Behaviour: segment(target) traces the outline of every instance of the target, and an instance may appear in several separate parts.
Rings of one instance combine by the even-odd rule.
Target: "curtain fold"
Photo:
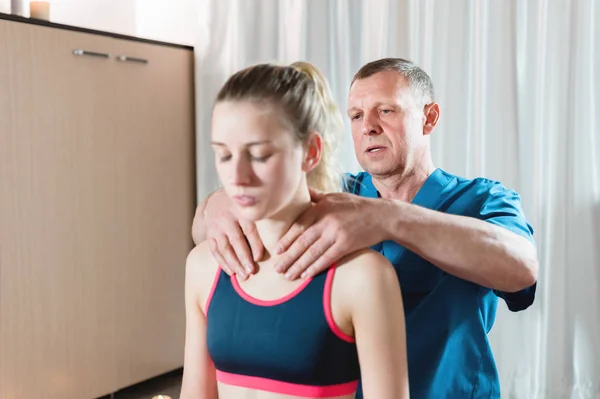
[[[500,303],[496,324],[489,335],[497,361],[504,398],[527,399],[600,398],[600,94],[600,6],[596,0],[493,0],[484,2],[472,0],[346,0],[326,1],[292,0],[201,0],[205,26],[197,28],[200,45],[196,49],[198,188],[199,201],[218,186],[209,144],[211,106],[217,91],[231,73],[257,62],[289,63],[301,59],[314,63],[328,78],[340,108],[345,115],[349,85],[354,73],[366,62],[382,57],[404,57],[419,63],[433,78],[442,118],[431,139],[435,165],[465,177],[486,176],[520,192],[525,212],[534,227],[541,265],[536,303],[525,312],[511,313]],[[340,161],[345,171],[358,172],[347,121],[346,134],[341,144]]]

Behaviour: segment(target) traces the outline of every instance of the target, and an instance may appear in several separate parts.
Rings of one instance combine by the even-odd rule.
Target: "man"
[[[496,182],[485,179],[468,180],[435,168],[430,154],[430,136],[439,120],[440,110],[433,97],[433,85],[428,75],[413,63],[402,59],[382,59],[365,65],[356,74],[350,88],[348,110],[356,155],[364,171],[348,178],[346,190],[350,193],[314,194],[315,206],[304,214],[281,240],[277,268],[291,279],[314,275],[348,253],[369,246],[385,255],[395,267],[402,287],[405,309],[411,398],[500,398],[498,374],[487,336],[494,322],[498,299],[502,297],[512,311],[523,310],[534,302],[538,264],[532,229],[525,219],[518,195]],[[252,272],[253,259],[260,259],[263,249],[253,226],[232,216],[218,191],[198,207],[193,230],[195,240],[208,239],[215,256],[228,271],[247,275]]]

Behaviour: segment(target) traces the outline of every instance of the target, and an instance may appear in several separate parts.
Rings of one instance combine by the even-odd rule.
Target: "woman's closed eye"
[[[250,158],[252,161],[261,162],[266,162],[271,156],[271,154],[259,156],[253,155],[251,153]]]
[[[264,163],[265,162],[271,157],[271,155],[261,156],[256,156],[250,155],[249,158],[251,161]],[[218,159],[220,163],[223,163],[231,160],[232,159],[232,155],[230,154],[226,154],[228,155],[218,155]]]
[[[232,157],[232,155],[231,154],[228,154],[224,155],[217,155],[218,158],[221,163],[229,161]]]

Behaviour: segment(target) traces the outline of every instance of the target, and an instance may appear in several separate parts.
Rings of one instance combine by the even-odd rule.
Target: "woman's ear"
[[[314,169],[317,166],[321,159],[323,142],[320,134],[316,132],[312,132],[309,137],[306,144],[305,149],[305,154],[302,168],[304,172],[308,173]]]

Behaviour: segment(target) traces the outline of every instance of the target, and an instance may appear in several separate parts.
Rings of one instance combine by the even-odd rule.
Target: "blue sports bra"
[[[221,383],[282,394],[318,398],[341,396],[355,393],[360,375],[357,350],[354,338],[343,333],[333,321],[330,304],[332,283],[336,267],[332,267],[327,271],[306,280],[291,293],[280,299],[271,301],[259,300],[245,293],[239,284],[236,276],[229,277],[221,268],[217,272],[205,307],[207,316],[207,347],[217,371],[217,380]]]

